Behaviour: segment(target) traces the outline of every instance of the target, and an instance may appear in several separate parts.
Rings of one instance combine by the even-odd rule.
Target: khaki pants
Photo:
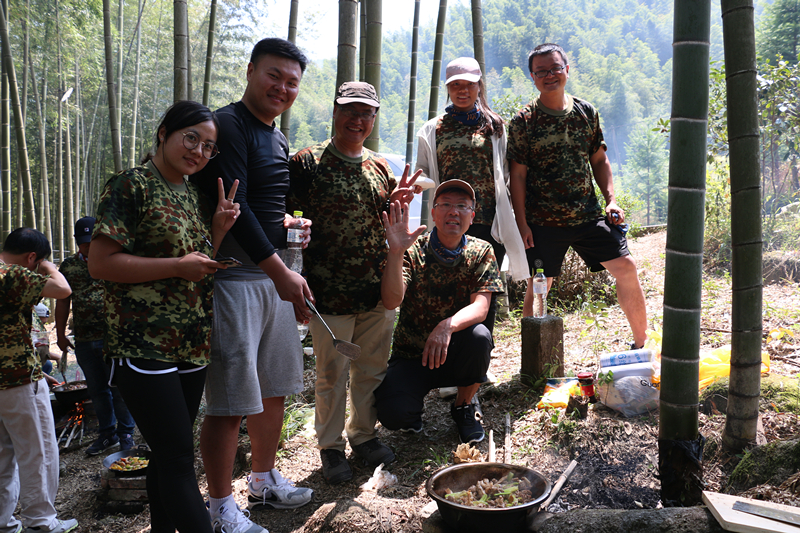
[[[387,310],[380,302],[372,311],[351,315],[322,315],[337,339],[355,343],[361,347],[361,355],[356,361],[350,361],[334,349],[331,337],[319,320],[315,316],[311,321],[309,328],[313,338],[317,377],[315,397],[315,426],[319,449],[345,449],[345,442],[341,430],[346,429],[347,438],[352,446],[371,440],[376,434],[377,411],[375,405],[374,392],[385,376],[396,310]],[[350,415],[345,427],[348,375],[349,381]]]

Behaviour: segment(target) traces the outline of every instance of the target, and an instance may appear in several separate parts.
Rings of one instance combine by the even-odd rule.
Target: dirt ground
[[[519,382],[520,356],[519,318],[514,315],[495,327],[496,345],[490,370],[497,380],[479,391],[487,434],[492,430],[498,460],[529,466],[554,481],[574,458],[579,467],[548,511],[559,512],[583,508],[644,509],[661,508],[658,472],[658,413],[628,419],[596,403],[583,421],[566,417],[559,411],[535,410],[541,392],[530,390]],[[251,518],[274,533],[304,532],[311,517],[323,504],[350,499],[373,511],[375,522],[352,525],[352,531],[421,531],[421,509],[430,502],[424,484],[432,473],[452,462],[452,454],[460,441],[449,415],[449,403],[433,391],[427,396],[423,432],[415,436],[379,429],[379,438],[394,449],[399,460],[388,468],[398,479],[398,483],[377,493],[358,489],[373,474],[353,457],[354,480],[336,487],[325,484],[311,426],[303,427],[285,442],[279,454],[279,470],[299,485],[314,488],[315,498],[308,506],[292,511],[256,511]],[[81,448],[61,453],[62,469],[57,507],[61,516],[79,519],[81,532],[149,532],[149,511],[130,516],[100,514],[97,496],[100,487],[101,457],[89,458],[83,453],[94,435],[88,435]],[[776,332],[764,344],[772,359],[771,376],[781,387],[800,371],[800,334],[791,328],[798,322],[800,295],[799,285],[783,283],[764,287],[764,332]],[[623,350],[631,340],[627,323],[618,307],[610,307],[601,324],[584,312],[565,315],[565,366],[568,371],[596,370],[598,353]],[[639,265],[651,328],[660,328],[662,321],[665,232],[630,240],[630,248]],[[702,346],[710,349],[730,342],[730,276],[705,274],[703,285]],[[725,418],[715,406],[700,414],[700,431],[707,439],[704,474],[707,490],[725,491],[727,478],[739,458],[722,454],[719,447]],[[768,442],[800,436],[798,416],[766,400],[762,402],[763,435]],[[752,488],[744,495],[797,505],[800,501],[797,493],[771,485]],[[313,359],[307,358],[306,390],[294,400],[300,427],[314,397]],[[245,505],[245,473],[238,473],[233,483],[238,503]],[[199,456],[197,462],[201,490],[205,495],[205,480]],[[477,446],[485,459],[489,448],[488,437]],[[506,414],[510,416],[511,432],[506,450]],[[241,436],[242,446],[247,448],[247,437]]]

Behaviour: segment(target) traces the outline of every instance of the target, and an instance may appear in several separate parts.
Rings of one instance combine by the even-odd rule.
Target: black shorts
[[[575,250],[592,272],[599,272],[605,269],[601,263],[613,260],[630,254],[625,235],[617,225],[609,224],[605,218],[575,226],[563,227],[542,226],[530,225],[535,246],[526,250],[529,268],[536,269],[535,260],[542,260],[545,276],[550,277],[559,276],[564,258],[570,246]]]

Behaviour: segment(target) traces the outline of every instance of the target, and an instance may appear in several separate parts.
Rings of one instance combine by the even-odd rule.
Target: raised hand
[[[406,163],[400,182],[390,196],[390,202],[398,201],[404,204],[410,203],[413,199],[415,191],[415,183],[418,177],[422,174],[422,170],[417,170],[409,179],[410,165]]]
[[[238,188],[239,180],[235,180],[227,196],[225,194],[222,177],[218,178],[218,202],[212,220],[212,230],[218,230],[224,234],[231,228],[239,215],[239,204],[234,202],[235,195]]]
[[[412,232],[409,231],[409,207],[407,202],[402,204],[398,201],[390,203],[390,212],[381,214],[386,233],[386,237],[389,247],[391,253],[403,254],[428,227],[422,225]]]

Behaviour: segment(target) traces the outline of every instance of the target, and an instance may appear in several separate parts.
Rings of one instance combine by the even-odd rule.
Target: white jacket
[[[504,126],[501,135],[492,135],[493,160],[496,206],[496,212],[492,228],[492,237],[504,246],[509,259],[509,272],[513,279],[520,281],[531,277],[523,243],[515,220],[508,187],[510,179],[506,156],[507,138]],[[417,132],[418,142],[418,150],[415,170],[422,170],[422,175],[429,180],[416,181],[423,189],[434,188],[439,185],[438,163],[436,152],[436,124],[443,114],[426,122]]]

